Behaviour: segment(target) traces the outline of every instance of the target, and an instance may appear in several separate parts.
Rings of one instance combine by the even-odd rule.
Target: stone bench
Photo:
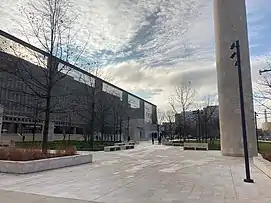
[[[132,141],[128,142],[128,145],[135,145],[137,143],[135,141]]]
[[[122,146],[121,147],[122,150],[134,149],[135,146],[133,145],[124,145]]]
[[[164,143],[161,144],[168,145],[172,146],[173,145],[173,141],[171,140],[165,140]]]
[[[190,149],[197,150],[208,150],[208,143],[184,143],[184,150]]]
[[[182,146],[182,144],[180,140],[173,140],[172,142],[172,146]]]
[[[115,143],[114,146],[121,146],[126,145],[126,143]]]
[[[121,150],[121,146],[106,146],[105,148],[104,146],[104,151],[107,152],[113,151],[117,151]]]

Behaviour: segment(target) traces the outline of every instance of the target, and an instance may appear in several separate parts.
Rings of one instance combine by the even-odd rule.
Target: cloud
[[[79,36],[82,41],[89,39],[87,50],[83,57],[84,63],[98,61],[100,65],[104,66],[103,71],[111,75],[115,84],[145,98],[162,107],[168,105],[168,98],[172,93],[173,86],[183,80],[192,81],[192,85],[197,89],[199,99],[208,94],[217,94],[216,79],[213,30],[212,1],[206,0],[170,0],[166,1],[158,0],[87,0],[73,0],[75,12],[79,14],[79,24],[74,27],[80,29]],[[264,57],[269,54],[271,42],[263,43],[263,39],[268,39],[269,32],[265,33],[267,25],[266,18],[270,12],[269,0],[247,0],[249,36],[252,58],[252,74],[254,82],[259,79],[258,70],[265,66]],[[1,0],[0,5],[0,28],[19,36],[13,21],[22,21],[24,18],[14,17],[19,15],[17,8],[18,0]]]

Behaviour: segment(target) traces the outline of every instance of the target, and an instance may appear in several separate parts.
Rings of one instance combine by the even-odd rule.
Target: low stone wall
[[[30,161],[12,161],[0,160],[0,172],[8,173],[21,174],[25,174],[37,172],[54,169],[66,167],[79,165],[88,163],[92,163],[93,159],[92,154],[77,154],[79,155],[60,157],[47,159],[43,159]]]
[[[253,157],[253,162],[254,166],[255,166],[270,178],[271,178],[271,162],[267,160],[266,160],[262,157],[263,156],[259,154],[257,157]]]

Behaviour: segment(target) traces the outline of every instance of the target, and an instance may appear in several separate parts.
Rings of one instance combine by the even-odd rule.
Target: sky
[[[106,73],[110,75],[113,83],[157,105],[160,109],[168,108],[168,98],[172,93],[174,86],[184,80],[189,80],[197,91],[197,100],[201,100],[208,95],[217,95],[217,86],[215,64],[212,6],[212,0],[73,0],[74,5],[73,10],[80,15],[75,29],[80,28],[80,39],[88,42],[84,60],[97,61]],[[260,80],[259,70],[266,68],[266,57],[270,55],[271,49],[271,40],[269,36],[271,31],[271,25],[269,21],[271,17],[271,0],[246,0],[251,61],[253,84],[255,88]],[[0,28],[17,36],[22,37],[18,31],[18,23],[25,23],[19,11],[19,6],[28,0],[0,0]],[[255,110],[262,112],[263,108],[255,102]]]

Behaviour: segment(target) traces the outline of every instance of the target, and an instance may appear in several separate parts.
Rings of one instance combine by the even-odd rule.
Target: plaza
[[[94,163],[89,164],[25,175],[0,174],[0,185],[1,201],[7,200],[12,198],[13,202],[18,198],[21,202],[42,202],[46,203],[61,202],[66,202],[81,203],[85,202],[108,203],[137,203],[135,202],[148,203],[172,202],[181,203],[228,203],[243,202],[252,203],[257,202],[266,203],[271,201],[271,195],[267,188],[271,187],[271,183],[270,179],[258,169],[252,165],[252,177],[256,183],[250,184],[242,182],[245,176],[244,163],[244,158],[230,157],[222,156],[220,151],[185,151],[181,148],[177,147],[158,145],[152,145],[148,142],[141,142],[135,149],[115,152],[93,152]]]

